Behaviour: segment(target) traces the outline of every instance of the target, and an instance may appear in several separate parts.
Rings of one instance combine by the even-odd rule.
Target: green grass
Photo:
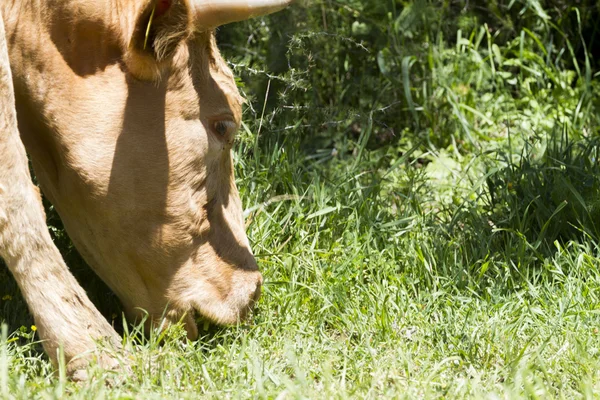
[[[125,326],[124,343],[130,354],[131,376],[92,369],[93,380],[85,384],[73,384],[51,368],[31,328],[32,321],[11,277],[3,269],[0,306],[9,334],[0,347],[0,396],[20,398],[211,398],[593,398],[600,397],[600,234],[599,111],[600,77],[588,53],[570,13],[545,18],[556,10],[537,2],[518,3],[503,15],[503,2],[491,6],[498,20],[485,20],[473,10],[462,14],[452,7],[417,1],[406,6],[362,4],[351,0],[296,8],[267,20],[243,23],[221,33],[224,50],[249,101],[236,150],[237,179],[246,211],[249,238],[267,282],[253,321],[233,328],[209,328],[198,342],[184,342],[182,327],[172,327],[161,345],[156,335],[144,336],[138,328]],[[48,219],[60,248],[92,297],[109,319],[119,312],[118,304],[81,264],[64,235],[54,213]]]

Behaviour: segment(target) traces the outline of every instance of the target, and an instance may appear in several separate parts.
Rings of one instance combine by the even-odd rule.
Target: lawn
[[[200,341],[187,342],[182,326],[144,335],[141,327],[123,324],[117,300],[79,259],[52,208],[48,206],[49,227],[68,262],[96,304],[122,333],[131,373],[103,371],[92,365],[90,382],[79,384],[66,380],[62,366],[56,372],[43,353],[26,306],[6,268],[1,268],[0,307],[3,324],[0,352],[0,398],[22,398],[240,398],[600,398],[600,74],[593,57],[599,54],[598,4],[582,1],[577,9],[557,1],[493,2],[480,7],[465,2],[325,0],[302,3],[271,17],[221,28],[218,39],[248,101],[236,148],[236,175],[245,209],[248,234],[266,281],[262,297],[252,320],[235,327],[204,326]]]

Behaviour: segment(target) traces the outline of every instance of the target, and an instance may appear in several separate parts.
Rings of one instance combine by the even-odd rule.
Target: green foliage
[[[460,397],[549,398],[598,397],[600,390],[598,377],[600,265],[599,95],[597,2],[531,1],[425,1],[326,0],[302,3],[271,17],[222,28],[218,39],[248,101],[235,155],[238,183],[246,210],[249,237],[267,281],[253,323],[231,328],[212,328],[196,343],[181,342],[181,327],[175,327],[162,338],[125,325],[125,343],[131,355],[132,376],[108,389],[100,382],[111,374],[94,368],[97,380],[79,387],[51,376],[49,366],[19,326],[31,326],[15,288],[5,289],[21,307],[1,303],[4,319],[20,342],[3,339],[0,390],[18,397],[60,397],[65,391],[75,397],[142,398],[253,397],[280,398],[449,398]],[[49,223],[59,245],[78,274],[84,274],[54,213],[49,209]],[[105,288],[86,286],[102,307]]]
[[[506,77],[508,73],[522,78],[529,75],[528,64],[535,62],[537,69],[576,70],[578,79],[592,80],[594,57],[590,56],[599,35],[595,30],[599,7],[591,2],[581,4],[579,9],[557,1],[546,4],[529,1],[478,3],[460,1],[455,3],[419,0],[412,2],[386,1],[382,2],[368,1],[311,2],[309,8],[295,7],[268,20],[247,22],[220,35],[224,50],[238,74],[243,77],[251,100],[257,95],[253,117],[269,116],[263,126],[271,132],[298,125],[312,128],[303,130],[309,143],[346,149],[346,138],[359,135],[372,120],[368,143],[373,147],[408,136],[412,139],[431,141],[436,146],[446,147],[450,140],[472,140],[464,129],[469,115],[459,108],[464,106],[478,109],[474,103],[478,95],[503,91],[502,84],[517,89],[520,83]],[[583,31],[591,36],[584,38]],[[268,68],[255,67],[262,64]]]

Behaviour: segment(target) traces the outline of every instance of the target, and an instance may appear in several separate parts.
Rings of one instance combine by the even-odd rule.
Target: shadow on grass
[[[537,137],[527,142],[521,154],[513,154],[510,150],[498,153],[498,158],[506,167],[490,172],[483,190],[476,202],[457,208],[446,228],[447,236],[455,241],[458,236],[463,260],[472,268],[465,280],[481,280],[485,276],[506,277],[506,289],[522,285],[522,277],[526,279],[560,248],[572,241],[581,243],[588,241],[598,243],[600,236],[600,138],[586,138],[571,140],[565,135],[553,135],[549,137]],[[512,271],[493,271],[494,259],[509,267]]]

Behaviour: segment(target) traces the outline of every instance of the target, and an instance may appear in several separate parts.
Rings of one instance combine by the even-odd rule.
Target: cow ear
[[[143,79],[157,79],[164,68],[168,65],[181,41],[185,40],[190,35],[192,24],[192,17],[188,2],[184,0],[150,0],[141,10],[138,14],[130,41],[126,61],[132,73],[137,77]]]

